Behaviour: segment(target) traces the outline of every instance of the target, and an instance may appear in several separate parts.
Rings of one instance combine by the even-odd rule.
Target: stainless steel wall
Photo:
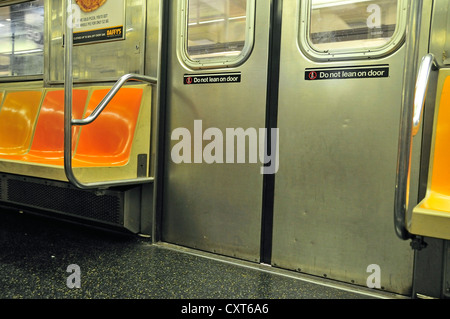
[[[381,287],[386,290],[406,294],[410,293],[412,285],[413,253],[408,242],[399,240],[395,234],[393,226],[393,215],[397,152],[405,53],[404,46],[384,57],[371,60],[355,58],[342,61],[313,61],[306,56],[296,43],[298,12],[298,2],[284,1],[279,110],[280,144],[280,169],[276,177],[275,192],[273,255],[272,263],[276,266],[365,286],[370,273],[368,266],[379,265],[381,272]],[[306,81],[302,76],[308,68],[358,66],[370,67],[376,65],[384,65],[390,68],[389,77]],[[417,195],[418,170],[416,165],[411,177],[415,184],[411,186],[411,196]],[[413,155],[416,160],[420,154],[420,140]],[[424,19],[426,28],[429,21],[429,6]],[[426,54],[426,43],[420,52]]]
[[[261,163],[233,164],[176,164],[171,158],[171,151],[177,141],[171,141],[171,133],[178,128],[185,128],[194,134],[194,120],[202,120],[203,130],[210,128],[218,128],[225,134],[226,128],[265,128],[266,87],[268,52],[269,12],[269,1],[257,1],[256,13],[255,39],[252,54],[242,65],[231,68],[216,68],[211,70],[191,69],[180,59],[180,25],[183,14],[180,10],[179,1],[170,1],[170,22],[171,30],[169,38],[167,111],[166,132],[166,167],[164,179],[164,194],[162,224],[162,239],[168,242],[254,261],[259,261],[261,221],[262,189],[263,177],[260,173]],[[242,79],[241,83],[184,85],[185,74],[195,75],[221,72],[241,72]]]
[[[125,0],[125,39],[123,40],[92,44],[85,44],[74,46],[74,61],[73,65],[74,75],[74,82],[111,81],[115,81],[121,76],[128,73],[133,73],[144,74],[145,68],[146,29],[147,1],[143,0]],[[65,15],[62,1],[54,0],[46,0],[46,44],[45,55],[46,71],[43,77],[47,83],[62,83],[64,79],[64,53],[63,42],[64,32],[63,21]]]

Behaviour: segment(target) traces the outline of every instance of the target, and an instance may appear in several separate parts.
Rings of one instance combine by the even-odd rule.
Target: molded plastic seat
[[[19,155],[28,152],[31,142],[42,95],[41,91],[23,91],[19,92],[7,92],[0,111],[0,155]]]
[[[430,167],[427,193],[425,197],[413,210],[410,231],[414,234],[440,238],[450,239],[450,76],[445,79],[441,97],[440,104],[437,110],[438,114],[435,120],[436,130],[434,136],[434,151],[432,148],[430,163]]]
[[[81,128],[79,142],[73,160],[73,167],[112,166],[122,166],[128,163],[140,108],[143,93],[143,89],[139,88],[121,88],[99,116],[94,122]],[[85,117],[89,115],[101,101],[110,89],[99,89],[94,91],[90,99],[87,111]]]
[[[64,90],[50,91],[46,94],[39,113],[31,147],[28,153],[20,155],[1,155],[0,157],[4,159],[25,161],[39,163],[55,165],[63,165],[64,153]],[[73,116],[78,118],[82,116],[85,108],[88,92],[87,90],[73,90]],[[75,146],[77,133],[80,128],[73,128],[73,149]]]
[[[22,160],[56,165],[63,165],[64,153],[64,90],[48,91],[42,104],[38,119],[34,136],[30,151],[24,156]],[[81,118],[83,115],[89,90],[77,90],[73,90],[72,118]],[[73,141],[73,151],[76,144],[79,127],[74,127],[72,131]]]

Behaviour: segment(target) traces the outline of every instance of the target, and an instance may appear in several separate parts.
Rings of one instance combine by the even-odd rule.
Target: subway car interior
[[[0,0],[0,299],[446,299],[450,297],[450,146],[450,98],[450,1],[440,0]],[[252,303],[219,309],[227,313],[268,313],[267,303]],[[197,308],[190,304],[178,312],[212,314],[213,308]]]

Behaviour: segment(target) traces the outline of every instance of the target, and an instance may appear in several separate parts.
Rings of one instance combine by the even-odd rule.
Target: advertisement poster
[[[74,44],[82,44],[102,42],[114,40],[121,40],[125,39],[124,31],[125,31],[125,0],[73,0],[72,4],[78,12],[75,20],[73,38]]]

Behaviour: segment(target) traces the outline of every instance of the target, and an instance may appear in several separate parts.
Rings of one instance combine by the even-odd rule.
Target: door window
[[[344,57],[371,57],[386,54],[396,49],[402,43],[406,22],[406,11],[403,0],[311,0],[302,2],[305,7],[302,11],[305,16],[302,20],[304,24],[300,39],[309,54],[320,59],[338,59]]]
[[[183,3],[182,11],[184,14],[184,31],[181,36],[182,46],[181,44],[183,58],[188,65],[195,68],[207,67],[230,66],[236,65],[243,62],[248,55],[253,44],[254,12],[254,1],[244,0],[188,0]]]

